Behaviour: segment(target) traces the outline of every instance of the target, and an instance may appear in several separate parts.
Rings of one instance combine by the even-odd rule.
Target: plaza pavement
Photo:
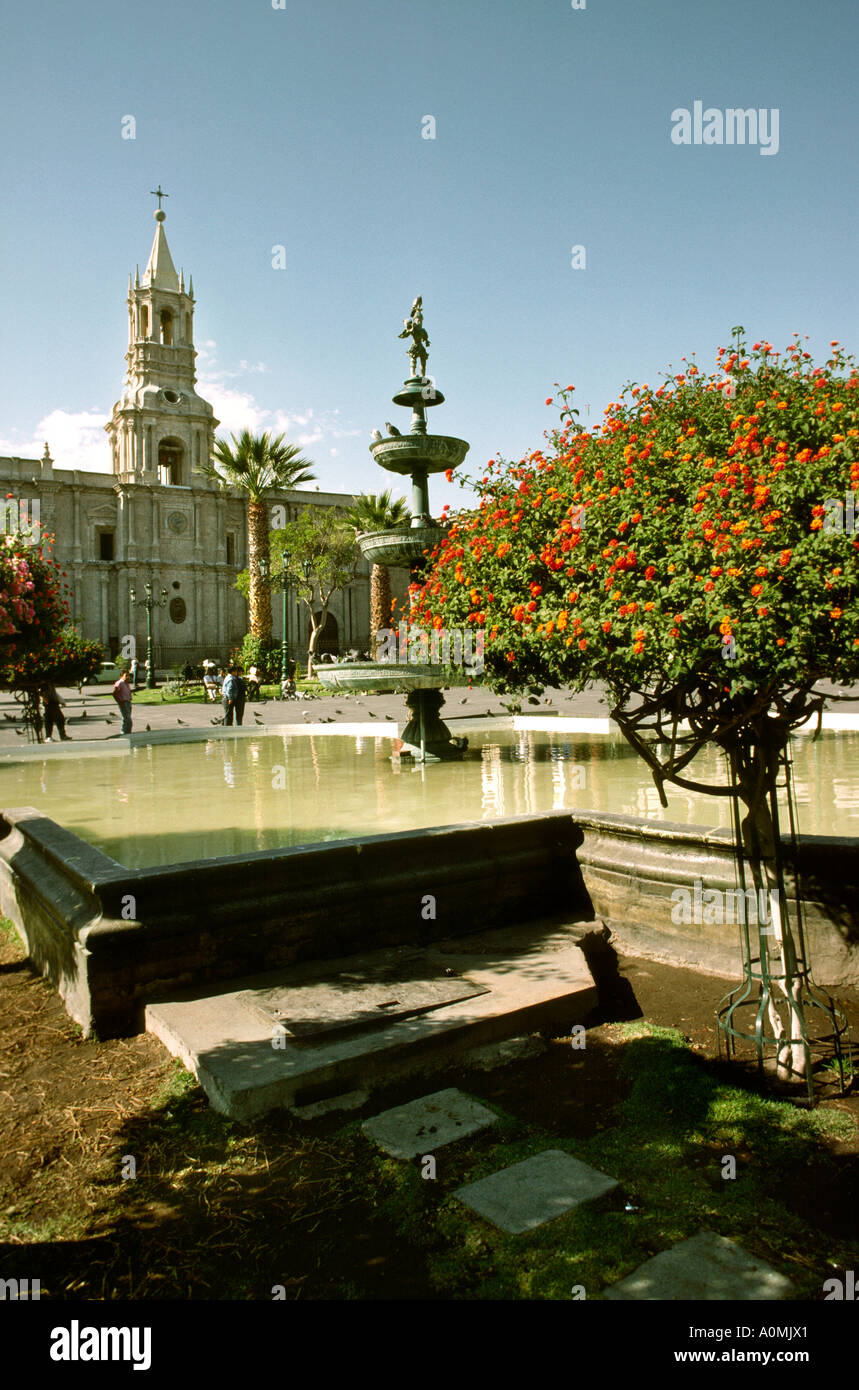
[[[333,723],[395,722],[403,726],[409,718],[403,694],[354,695],[343,692],[319,697],[248,702],[243,726],[254,727],[329,722]],[[579,695],[551,689],[530,701],[526,695],[500,697],[487,689],[456,687],[445,692],[441,715],[454,731],[458,719],[494,719],[510,717],[505,702],[517,701],[523,714],[553,714],[579,718],[608,718],[609,704],[603,688],[595,685]],[[120,724],[119,712],[108,685],[87,686],[81,695],[76,688],[61,688],[67,732],[72,740],[99,741],[118,735]],[[181,727],[207,729],[223,715],[220,703],[179,703],[145,705],[133,704],[133,732],[177,730]],[[19,705],[10,692],[0,693],[0,750],[27,747],[28,740]],[[850,700],[830,702],[826,707],[833,713],[859,713],[859,687],[852,688]],[[833,692],[836,688],[823,683],[821,688]]]

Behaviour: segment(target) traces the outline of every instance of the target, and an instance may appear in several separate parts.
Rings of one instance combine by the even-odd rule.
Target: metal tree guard
[[[785,778],[781,786],[774,780],[767,792],[774,834],[776,877],[776,903],[771,906],[769,934],[778,939],[779,928],[773,930],[773,923],[789,913],[778,814],[778,790],[785,790],[789,817],[796,928],[795,937],[796,961],[790,972],[799,1009],[789,1009],[786,986],[787,969],[776,952],[768,950],[767,933],[758,926],[757,942],[752,943],[747,911],[743,911],[740,925],[743,981],[724,997],[717,1008],[719,1051],[728,1060],[736,1058],[738,1040],[754,1043],[758,1072],[762,1075],[768,1048],[774,1052],[798,1045],[803,1049],[809,1105],[815,1106],[814,1070],[828,1069],[830,1056],[837,1067],[842,1095],[849,1089],[846,1074],[852,1074],[852,1055],[848,1021],[830,995],[820,990],[812,980],[804,932],[792,766],[789,742],[778,761]],[[746,902],[746,856],[741,825],[739,794],[731,797],[739,884]],[[832,1031],[810,1036],[802,1009],[807,1005],[821,1013]],[[789,1035],[797,1019],[800,1036],[776,1036],[772,1026],[774,1015],[781,1019],[781,1008],[787,1011]],[[730,756],[731,785],[737,786],[736,754]],[[754,1011],[752,1019],[734,1019],[737,1011]]]

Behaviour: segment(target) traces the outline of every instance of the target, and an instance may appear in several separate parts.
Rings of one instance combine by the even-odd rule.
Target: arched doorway
[[[317,642],[316,652],[319,657],[324,653],[330,653],[336,656],[339,652],[339,630],[337,621],[333,614],[329,612],[324,626]],[[321,613],[317,612],[314,616],[314,622],[320,621]]]

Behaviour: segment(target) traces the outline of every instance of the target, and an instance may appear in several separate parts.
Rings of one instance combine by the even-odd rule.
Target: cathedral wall
[[[31,505],[37,499],[42,529],[54,536],[53,555],[67,573],[71,619],[87,637],[101,642],[111,658],[119,654],[123,637],[133,635],[140,659],[146,654],[146,610],[131,605],[130,590],[135,587],[138,604],[148,580],[157,599],[166,588],[166,606],[153,610],[153,643],[157,669],[163,670],[208,658],[225,661],[247,632],[247,602],[233,587],[238,573],[248,566],[247,507],[242,496],[204,485],[170,487],[128,482],[111,474],[55,469],[49,461],[0,457],[0,490]],[[337,633],[321,648],[344,652],[354,647],[365,651],[369,642],[369,566],[362,559],[355,582],[332,598],[330,609]],[[307,505],[348,507],[354,499],[347,494],[300,491],[271,497],[270,507],[282,506],[289,521]],[[292,591],[288,597],[287,633],[291,653],[300,659],[308,647],[309,625],[307,610]],[[273,636],[282,641],[282,598],[277,589],[272,594]],[[409,581],[407,571],[394,571],[394,592],[401,598]]]

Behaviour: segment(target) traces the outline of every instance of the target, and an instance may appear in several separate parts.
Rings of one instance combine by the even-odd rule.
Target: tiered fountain
[[[412,477],[412,515],[409,527],[362,534],[357,541],[362,554],[371,564],[408,567],[415,580],[424,566],[426,553],[443,538],[446,528],[429,515],[428,475],[454,468],[461,464],[470,446],[463,439],[427,433],[426,408],[442,404],[444,397],[426,373],[429,339],[422,320],[422,296],[417,296],[399,338],[412,338],[407,351],[412,373],[392,399],[395,404],[412,410],[409,434],[404,435],[388,424],[388,438],[375,431],[370,449],[377,463],[388,471]],[[437,665],[409,662],[380,661],[331,664],[317,668],[318,677],[327,688],[353,690],[373,690],[381,693],[406,692],[411,719],[403,731],[401,752],[423,762],[460,757],[468,740],[453,738],[438,714],[444,701],[440,688],[448,682],[444,670]]]

